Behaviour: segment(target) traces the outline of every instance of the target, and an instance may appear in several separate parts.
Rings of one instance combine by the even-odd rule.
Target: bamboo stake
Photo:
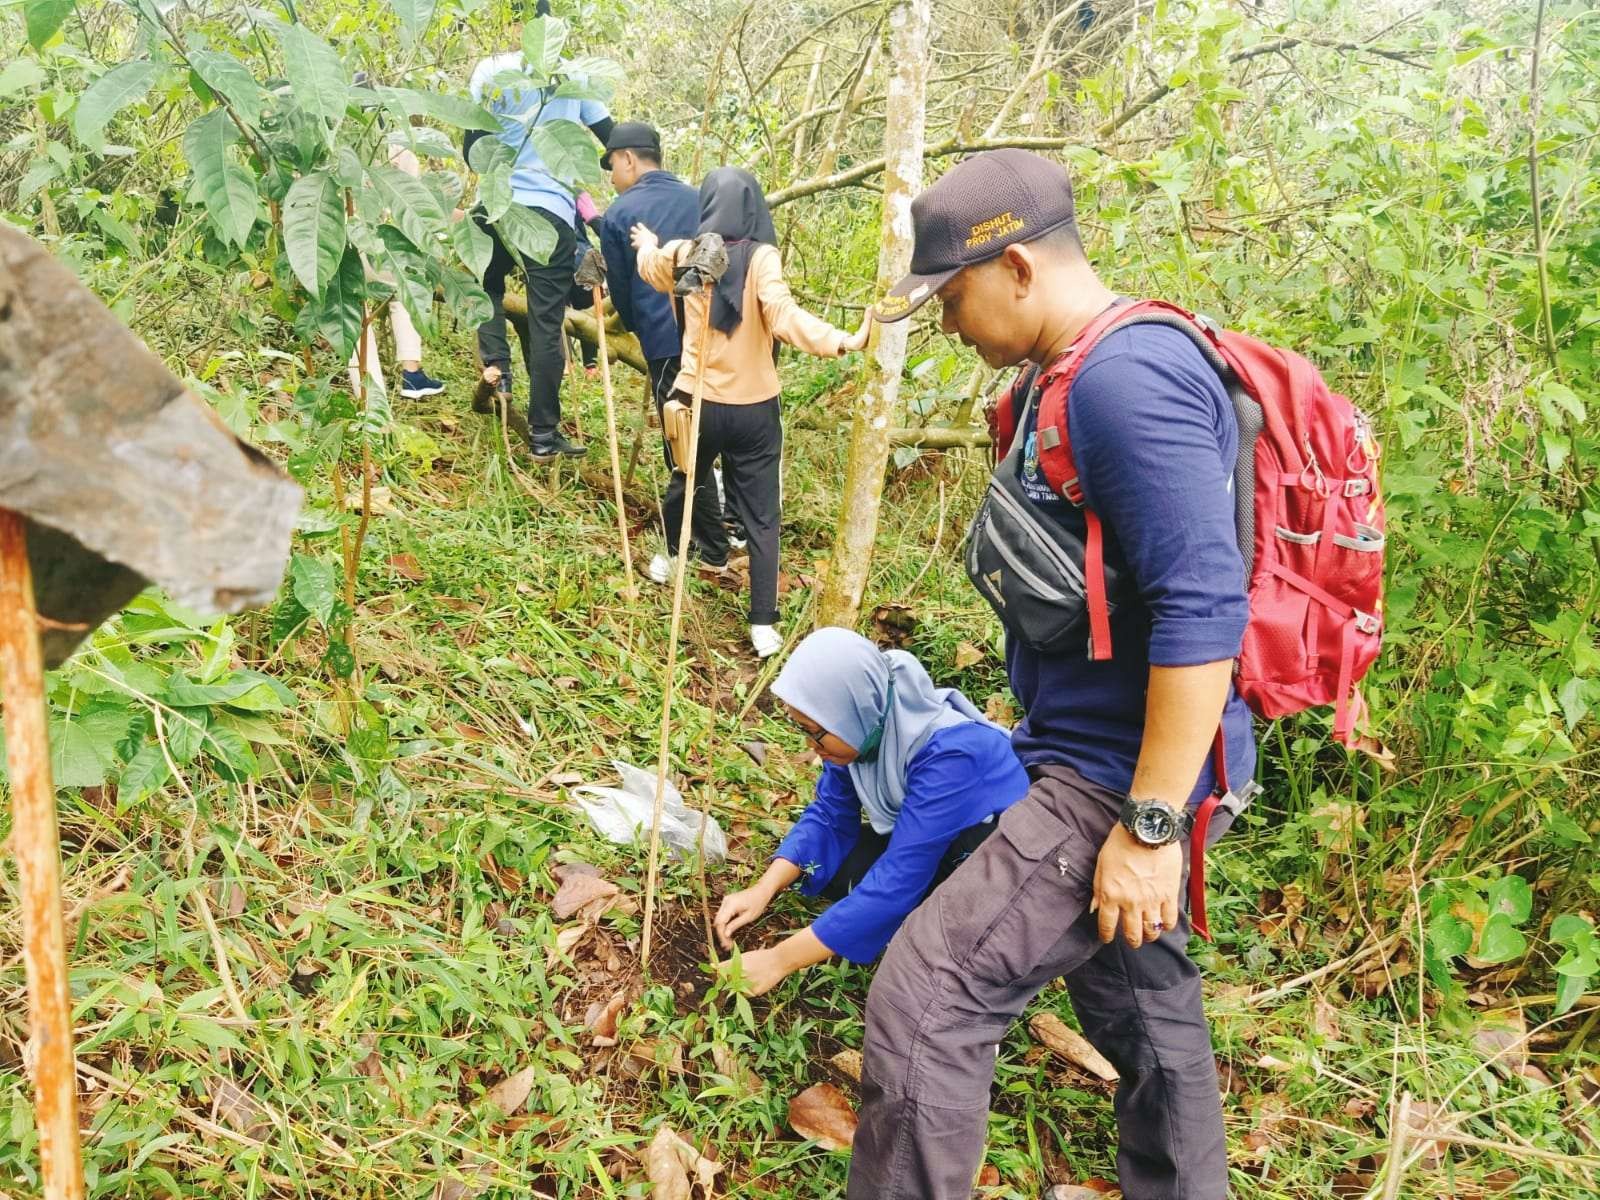
[[[12,846],[20,888],[36,1116],[45,1200],[82,1200],[84,1193],[77,1113],[75,1067],[60,884],[60,863],[54,788],[51,777],[42,655],[24,522],[19,514],[0,507],[0,680],[13,810]]]
[[[673,580],[673,594],[659,743],[658,766],[650,839],[645,907],[641,940],[641,969],[648,975],[660,848],[660,833],[664,791],[666,785],[672,705],[675,687],[675,676],[696,482],[696,465],[707,361],[713,283],[709,280],[704,287],[705,317],[699,334],[695,384],[692,395],[690,436],[686,463],[681,464],[685,477],[684,497]]]
[[[620,458],[619,443],[601,288],[595,285],[592,290],[595,319],[598,332],[598,356],[600,364],[617,519],[626,583],[625,598],[632,600],[638,596],[629,543]]]

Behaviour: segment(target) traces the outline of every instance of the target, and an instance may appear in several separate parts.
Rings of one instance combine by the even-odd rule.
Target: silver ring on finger
[[[1158,934],[1162,933],[1165,927],[1163,922],[1158,920],[1147,923],[1147,930],[1153,933]]]

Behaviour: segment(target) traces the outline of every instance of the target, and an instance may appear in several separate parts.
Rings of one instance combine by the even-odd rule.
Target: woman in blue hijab
[[[765,992],[793,972],[836,955],[858,963],[876,960],[906,916],[995,828],[995,816],[1026,794],[1030,782],[1011,749],[1008,732],[986,719],[959,690],[936,688],[920,661],[902,650],[881,651],[860,635],[842,628],[823,628],[802,640],[771,688],[824,762],[814,800],[779,846],[769,867],[758,883],[724,898],[714,923],[723,946],[731,948],[733,933],[759,918],[777,893],[798,880],[801,892],[834,902],[814,924],[774,946],[742,954],[742,972],[752,994]]]

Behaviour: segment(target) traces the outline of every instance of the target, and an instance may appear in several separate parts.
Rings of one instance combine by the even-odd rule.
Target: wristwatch
[[[1179,841],[1189,834],[1193,821],[1193,813],[1186,808],[1176,808],[1156,799],[1138,799],[1130,795],[1124,799],[1119,821],[1138,842],[1147,847],[1157,848]]]

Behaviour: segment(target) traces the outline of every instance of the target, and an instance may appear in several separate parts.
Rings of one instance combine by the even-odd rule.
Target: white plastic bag
[[[610,841],[620,844],[647,844],[654,805],[656,774],[618,760],[611,761],[621,777],[623,788],[586,786],[573,789],[573,794],[598,831]],[[703,849],[708,863],[717,863],[726,859],[727,847],[725,835],[714,818],[704,817],[687,806],[678,790],[669,778],[666,783],[661,816],[661,840],[679,859],[691,856],[702,850],[702,826],[704,822]]]

